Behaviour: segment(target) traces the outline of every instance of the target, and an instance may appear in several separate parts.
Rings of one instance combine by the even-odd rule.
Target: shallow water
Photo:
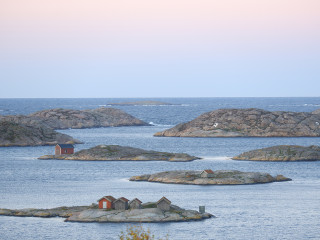
[[[284,98],[260,99],[207,98],[203,99],[155,99],[184,105],[178,106],[132,106],[118,107],[148,122],[155,122],[159,126],[83,129],[73,129],[60,131],[82,140],[85,144],[75,146],[77,150],[101,144],[116,144],[170,152],[185,152],[205,159],[185,163],[171,162],[94,162],[47,160],[36,160],[39,156],[53,153],[53,146],[0,148],[0,208],[48,208],[60,206],[83,205],[91,204],[104,195],[124,196],[130,199],[137,197],[144,202],[157,200],[164,195],[175,204],[185,208],[197,210],[199,205],[206,205],[206,210],[218,217],[199,222],[142,224],[159,236],[169,235],[171,239],[320,239],[320,175],[319,170],[320,162],[303,162],[281,163],[237,161],[229,160],[233,156],[248,150],[280,144],[319,145],[320,138],[162,138],[152,137],[153,133],[163,130],[174,124],[192,119],[200,114],[217,108],[234,107],[257,107],[272,110],[311,111],[319,108],[320,98]],[[129,224],[97,223],[66,223],[60,218],[49,219],[9,217],[0,216],[0,239],[117,239],[120,233]],[[190,169],[208,169],[234,169],[244,171],[256,171],[267,172],[273,175],[282,174],[294,181],[257,185],[235,186],[196,186],[127,181],[130,176],[169,170]],[[7,114],[25,114],[43,109],[60,107],[79,109],[94,108],[109,102],[133,101],[138,99],[76,99],[16,100],[0,99],[0,109],[7,109]]]

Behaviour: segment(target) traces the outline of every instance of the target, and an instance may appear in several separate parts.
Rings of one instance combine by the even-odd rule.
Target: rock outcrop
[[[70,143],[72,144],[77,143],[81,143],[81,142],[65,134],[59,133],[50,128],[43,126],[45,125],[39,124],[27,125],[13,122],[0,120],[0,147],[17,146],[31,146],[50,145],[54,145],[58,143]]]
[[[182,153],[172,153],[152,151],[135,148],[116,145],[98,145],[98,146],[88,149],[81,150],[73,154],[63,155],[46,155],[38,158],[41,159],[49,159],[72,160],[99,161],[172,161],[183,162],[195,160],[200,158],[192,156]]]
[[[313,110],[312,114],[320,114],[320,109],[318,109],[314,111]]]
[[[83,128],[106,127],[133,126],[143,126],[148,124],[120,110],[111,108],[97,108],[99,109],[87,110],[53,109],[40,111],[29,115],[0,115],[0,120],[1,126],[0,146],[25,146],[52,145],[58,143],[79,143],[81,142],[67,135],[58,133],[53,129]]]
[[[43,124],[54,129],[64,129],[73,128],[78,129],[83,128],[106,127],[133,126],[143,126],[150,125],[128,114],[121,110],[112,108],[102,108],[86,110],[57,109],[53,109],[36,112],[27,116],[20,116],[13,118],[14,121],[21,122],[32,122],[39,121]]]
[[[116,223],[135,222],[182,222],[196,220],[201,220],[213,217],[215,217],[208,213],[202,213],[192,210],[186,210],[172,204],[170,211],[163,211],[157,208],[132,209],[126,210],[107,210],[99,209],[94,204],[90,206],[70,207],[62,207],[50,209],[22,209],[18,210],[4,209],[0,209],[0,215],[8,216],[31,217],[40,217],[44,218],[57,217],[65,217],[67,222],[112,222]]]
[[[246,152],[232,158],[232,159],[237,160],[263,161],[320,161],[320,146],[310,146],[308,147],[292,145],[280,145],[266,148],[259,149]]]
[[[175,184],[181,184],[204,185],[236,185],[251,184],[266,183],[282,181],[288,181],[292,180],[281,175],[274,177],[267,173],[251,172],[243,172],[232,170],[220,170],[214,171],[211,177],[201,177],[201,171],[184,171],[169,171],[152,174],[148,174],[139,176],[134,176],[130,178],[130,181],[142,181],[155,182]]]
[[[197,118],[189,122],[180,124],[170,129],[155,134],[154,136],[179,137],[248,137],[246,136],[255,137],[320,137],[320,114],[316,114],[304,112],[286,112],[282,111],[272,112],[254,108],[248,109],[221,109],[202,114]]]
[[[144,105],[148,106],[161,105],[172,105],[174,104],[158,101],[150,101],[146,100],[146,101],[127,102],[113,103],[109,103],[106,105],[113,106],[139,106]]]

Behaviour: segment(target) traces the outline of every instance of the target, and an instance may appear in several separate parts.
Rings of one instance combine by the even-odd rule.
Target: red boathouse
[[[99,205],[98,203],[100,209],[113,209],[113,203],[116,199],[114,197],[110,196],[105,196],[100,199],[98,201]]]
[[[57,144],[55,147],[55,155],[69,154],[73,154],[74,152],[74,146],[71,144]]]

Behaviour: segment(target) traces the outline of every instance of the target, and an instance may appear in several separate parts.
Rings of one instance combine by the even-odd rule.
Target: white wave
[[[24,160],[37,160],[37,157],[19,157],[19,159]]]
[[[120,178],[122,179],[117,179],[118,181],[125,182],[129,182],[129,179],[127,178]]]
[[[319,107],[320,105],[320,104],[295,104],[291,105],[287,104],[288,105],[284,104],[286,105],[281,104],[278,104],[274,105],[267,105],[270,107],[307,107],[305,106],[310,107],[314,107],[312,106]]]
[[[109,106],[111,105],[97,105],[100,107],[104,107]]]
[[[152,107],[168,107],[173,106],[177,106],[179,105],[170,104],[166,104],[160,105],[156,104],[158,105],[151,105],[147,104],[149,105],[134,105],[132,106],[137,106]]]
[[[231,157],[223,156],[202,156],[202,158],[201,156],[202,160],[217,161],[219,161],[232,160]]]
[[[154,126],[165,127],[172,127],[175,125],[171,125],[159,124],[152,122],[150,122],[148,123]]]

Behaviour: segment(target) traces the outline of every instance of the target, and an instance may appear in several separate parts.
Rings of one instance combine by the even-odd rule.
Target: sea
[[[181,138],[153,137],[154,133],[170,128],[179,123],[189,121],[206,112],[224,108],[259,108],[272,111],[310,112],[320,108],[320,97],[308,98],[161,98],[143,99],[139,98],[41,99],[0,99],[0,115],[28,114],[37,111],[56,108],[77,109],[93,109],[101,107],[109,107],[108,103],[149,100],[163,101],[174,105],[134,106],[120,106],[116,107],[144,121],[152,124],[152,126],[96,128],[88,129],[68,129],[59,131],[85,142],[75,146],[76,151],[102,144],[115,144],[159,151],[188,153],[203,158],[192,162],[163,162],[159,161],[129,162],[38,160],[39,155],[54,154],[54,146],[24,147],[0,147],[0,208],[18,209],[23,208],[52,208],[62,206],[90,205],[103,196],[125,197],[129,199],[138,198],[144,202],[156,201],[165,195],[174,204],[187,209],[198,210],[200,206],[205,206],[206,211],[217,217],[201,221],[158,223],[141,223],[143,228],[152,232],[156,239],[163,238],[182,240],[207,239],[320,239],[320,162],[256,162],[231,160],[232,157],[245,151],[282,144],[290,144],[306,146],[313,145],[320,145],[320,137],[266,138]],[[37,239],[80,239],[107,240],[119,239],[120,233],[136,223],[76,223],[64,222],[64,218],[45,218],[0,216],[0,239],[32,240]],[[272,175],[282,174],[293,181],[251,185],[234,185],[208,186],[182,185],[142,182],[129,182],[131,176],[170,170],[205,170],[203,169],[253,171],[266,172]]]

